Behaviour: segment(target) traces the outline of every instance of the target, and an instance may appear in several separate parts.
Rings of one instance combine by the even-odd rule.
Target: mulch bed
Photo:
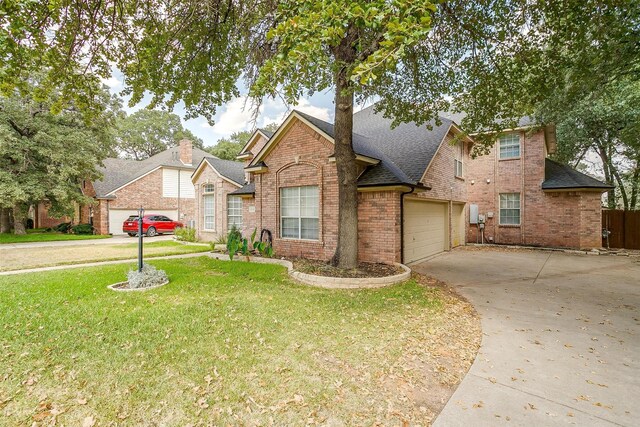
[[[357,268],[352,270],[343,270],[335,267],[326,261],[312,260],[300,258],[288,258],[293,264],[295,270],[304,273],[328,277],[361,278],[386,277],[400,274],[405,271],[397,266],[378,263],[359,263]]]

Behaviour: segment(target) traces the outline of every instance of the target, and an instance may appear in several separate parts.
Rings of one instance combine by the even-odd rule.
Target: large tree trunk
[[[11,228],[10,217],[10,209],[8,208],[0,208],[0,233],[9,233]]]
[[[358,210],[357,171],[354,152],[352,144],[354,90],[350,80],[349,65],[354,63],[356,53],[348,30],[345,40],[334,51],[336,61],[346,65],[336,73],[335,116],[334,134],[335,146],[335,153],[338,181],[338,232],[337,247],[333,260],[334,265],[342,269],[352,269],[357,267],[358,253]]]
[[[18,235],[22,235],[26,234],[25,225],[26,215],[26,211],[23,206],[19,205],[15,205],[13,209],[14,229],[14,234]]]

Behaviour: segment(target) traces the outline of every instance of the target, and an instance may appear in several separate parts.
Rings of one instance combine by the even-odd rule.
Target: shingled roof
[[[242,162],[238,162],[229,160],[224,160],[214,157],[208,156],[204,160],[208,163],[221,175],[226,178],[242,186],[245,182],[245,175],[244,166]]]
[[[196,169],[193,165],[197,165],[204,157],[211,156],[209,153],[194,147],[192,153],[192,165],[186,165],[180,161],[179,154],[179,147],[175,146],[170,148],[144,160],[139,161],[127,159],[113,158],[104,159],[103,166],[97,169],[102,173],[103,178],[92,182],[97,198],[105,198],[112,192],[128,183],[161,166],[171,167],[189,170]]]
[[[434,121],[430,123],[431,129],[426,125],[419,126],[414,123],[404,123],[392,129],[392,119],[384,118],[381,113],[375,113],[373,107],[369,107],[355,114],[353,118],[354,131],[353,136],[353,150],[358,154],[380,160],[379,165],[371,166],[359,177],[358,186],[390,185],[397,184],[419,185],[423,174],[444,138],[448,132],[453,122],[445,118],[440,118],[441,124],[437,125]],[[334,138],[334,126],[328,123],[304,113],[296,112],[329,136]]]
[[[549,159],[545,159],[545,180],[542,184],[542,190],[565,190],[582,188],[607,190],[613,187],[578,171],[568,166]]]

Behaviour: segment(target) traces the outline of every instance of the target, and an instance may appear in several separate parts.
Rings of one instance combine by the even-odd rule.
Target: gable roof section
[[[259,128],[255,130],[237,156],[244,156],[250,153],[251,148],[254,146],[259,136],[264,137],[267,141],[273,136],[273,132],[264,129]]]
[[[605,191],[613,187],[576,170],[567,165],[562,164],[549,159],[545,159],[545,180],[542,184],[542,190],[560,190],[583,189],[589,189]]]
[[[245,183],[245,173],[243,163],[229,160],[225,160],[210,156],[202,159],[202,160],[192,175],[192,181],[194,181],[200,174],[206,165],[208,165],[221,177],[227,181],[241,188]]]
[[[186,165],[179,160],[179,147],[175,146],[163,151],[151,157],[141,161],[127,159],[113,158],[108,158],[103,161],[103,166],[97,169],[103,174],[103,178],[92,183],[96,192],[96,197],[103,198],[141,178],[146,175],[163,166],[182,169],[191,170],[196,168],[192,165]],[[192,153],[192,160],[193,164],[198,164],[205,156],[211,156],[209,153],[194,147]]]

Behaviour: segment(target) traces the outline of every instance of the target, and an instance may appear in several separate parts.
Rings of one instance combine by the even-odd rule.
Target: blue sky
[[[177,105],[173,112],[181,117],[183,125],[203,140],[205,146],[215,145],[220,138],[227,137],[234,132],[253,129],[254,125],[252,112],[246,98],[242,96],[233,100],[225,105],[219,107],[214,119],[215,123],[212,127],[204,117],[184,121],[185,112],[183,104]],[[280,124],[287,115],[292,107],[326,121],[333,122],[334,111],[333,100],[333,91],[328,91],[324,93],[317,93],[310,97],[299,99],[296,106],[287,106],[281,100],[266,99],[261,107],[256,125],[260,127],[274,122]],[[115,69],[111,78],[103,81],[110,89],[112,93],[119,94],[123,88],[123,75]],[[148,105],[150,98],[146,97],[138,104],[132,107],[126,105],[128,98],[123,97],[125,104],[124,109],[130,114]],[[247,89],[238,81],[238,86],[242,94],[247,94]]]

